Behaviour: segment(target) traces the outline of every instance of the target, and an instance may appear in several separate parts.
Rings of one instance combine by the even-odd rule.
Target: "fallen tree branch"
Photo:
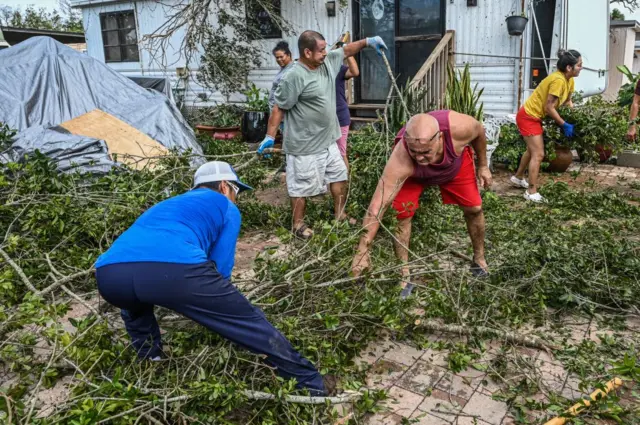
[[[394,76],[389,62],[384,51],[381,55],[389,77],[392,83],[392,85],[395,89],[400,100],[403,106],[405,112],[405,116],[407,120],[407,122],[410,117],[410,112],[407,106],[404,98],[401,91],[397,85],[396,80]]]
[[[5,260],[16,272],[22,281],[29,290],[35,293],[39,292],[32,284],[20,266],[12,260],[6,252],[0,247],[0,254]]]
[[[258,161],[259,160],[259,156],[254,156],[247,161],[242,164],[235,167],[234,168],[236,172],[241,170]]]
[[[469,262],[473,262],[473,259],[467,255],[464,254],[458,251],[451,249],[447,250],[454,256]]]
[[[362,393],[358,392],[349,392],[335,397],[324,397],[302,396],[288,395],[284,397],[284,402],[289,403],[317,405],[329,403],[332,404],[342,404],[354,402],[362,397]],[[151,401],[127,410],[111,417],[101,420],[98,424],[106,423],[118,418],[149,407],[161,402],[167,404],[182,401],[187,401],[193,396],[185,395],[175,397],[160,399],[156,401]],[[273,394],[258,391],[244,390],[243,395],[249,399],[254,400],[278,400],[278,398]],[[96,401],[102,398],[95,398]]]
[[[94,307],[89,304],[79,296],[69,289],[64,285],[61,285],[60,288],[70,296],[78,302],[84,306],[97,316],[98,318],[102,318],[100,314]]]
[[[56,281],[44,289],[40,291],[36,291],[36,294],[41,296],[49,293],[60,286],[65,284],[78,278],[83,277],[95,272],[95,267],[90,269],[86,270],[69,275]]]
[[[234,167],[235,171],[239,171],[258,161],[261,157],[260,153],[247,161],[239,165]],[[264,155],[274,153],[283,153],[282,149],[274,148],[269,148],[264,150],[265,151],[261,154]]]
[[[521,345],[545,350],[554,349],[559,349],[558,346],[540,338],[535,336],[524,335],[513,332],[499,330],[482,326],[465,326],[448,324],[444,324],[431,320],[429,321],[419,322],[418,326],[425,329],[433,331],[438,331],[469,336],[485,336],[492,337]]]
[[[6,424],[11,425],[12,423],[12,411],[11,398],[7,396],[4,392],[0,392],[0,396],[4,398],[6,406],[7,412]]]
[[[359,399],[362,397],[362,393],[358,392],[345,392],[344,394],[333,397],[326,397],[302,396],[288,395],[284,397],[284,402],[302,404],[324,404],[328,402],[330,404],[341,404],[350,403]],[[257,391],[244,390],[243,394],[248,398],[254,400],[277,400],[277,397],[273,394]]]
[[[151,405],[155,404],[155,402],[149,402],[133,408],[132,408],[118,414],[102,420],[96,423],[98,424],[107,423],[115,419],[129,414],[145,408]],[[184,396],[179,396],[170,398],[166,398],[162,400],[158,400],[158,402],[171,403],[189,400],[191,397],[187,395],[182,395]]]

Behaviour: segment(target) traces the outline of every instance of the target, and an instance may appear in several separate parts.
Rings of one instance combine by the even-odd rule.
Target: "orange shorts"
[[[543,134],[542,120],[538,118],[533,117],[527,114],[524,108],[525,107],[521,107],[516,117],[516,122],[521,135],[525,137],[541,135]]]
[[[444,204],[452,204],[467,207],[482,206],[482,200],[480,195],[476,178],[475,167],[473,159],[473,152],[470,147],[466,147],[462,154],[463,158],[461,167],[455,178],[451,181],[445,184],[439,186]],[[419,199],[426,185],[419,180],[410,177],[403,185],[393,202],[392,206],[398,212],[397,219],[405,219],[413,216],[419,205]]]

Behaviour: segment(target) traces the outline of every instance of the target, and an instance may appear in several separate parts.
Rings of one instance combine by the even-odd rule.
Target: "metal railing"
[[[448,77],[448,66],[454,66],[455,30],[448,30],[412,80],[411,86],[419,87],[421,86],[426,89],[425,104],[425,109],[438,108],[444,107],[446,90]]]

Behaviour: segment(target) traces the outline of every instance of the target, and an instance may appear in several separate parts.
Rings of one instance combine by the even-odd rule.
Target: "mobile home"
[[[432,90],[434,99],[441,99],[445,65],[435,57],[439,54],[458,67],[470,64],[473,79],[484,89],[483,101],[487,112],[497,115],[512,114],[554,66],[555,53],[560,47],[578,49],[583,55],[585,70],[576,82],[577,89],[588,95],[604,92],[608,76],[609,0],[351,0],[347,2],[316,0],[276,0],[283,18],[292,24],[297,33],[307,29],[319,30],[331,43],[347,30],[357,39],[373,35],[381,35],[389,47],[389,59],[400,84],[417,77]],[[221,95],[201,86],[195,78],[179,78],[180,70],[186,67],[197,74],[198,63],[186,63],[179,53],[181,32],[172,35],[171,48],[161,53],[146,51],[139,41],[162,25],[170,14],[170,4],[186,0],[153,1],[71,0],[74,6],[82,9],[88,53],[126,75],[170,77],[176,90],[181,92],[187,105],[196,106],[225,101]],[[389,92],[390,82],[384,65],[374,52],[365,51],[358,57],[362,75],[354,82],[351,97],[354,110],[384,102]],[[270,53],[272,47],[282,39],[288,41],[296,57],[296,36],[285,36],[272,25],[265,25],[264,39],[256,42],[264,45],[264,64],[251,72],[250,78],[259,88],[269,88],[278,68]],[[508,35],[505,17],[523,14],[529,18],[523,36]],[[237,95],[225,100],[242,101],[242,96]]]

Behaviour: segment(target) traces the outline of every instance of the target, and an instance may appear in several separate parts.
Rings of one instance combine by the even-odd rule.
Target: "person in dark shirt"
[[[285,379],[295,378],[299,387],[309,389],[312,395],[327,395],[323,378],[315,367],[295,350],[284,336],[269,322],[261,311],[250,303],[230,281],[241,222],[241,215],[235,203],[238,193],[252,188],[240,181],[232,167],[224,162],[214,161],[202,165],[195,173],[193,190],[158,203],[140,216],[112,245],[96,262],[98,290],[106,301],[122,310],[121,315],[140,359],[161,360],[163,355],[160,329],[154,313],[155,304],[170,309],[206,327],[210,330],[256,353],[266,355],[266,361]]]
[[[359,69],[355,58],[352,56],[346,59],[347,65],[342,66],[336,78],[336,112],[338,117],[341,133],[341,137],[337,141],[338,148],[347,168],[349,167],[347,152],[347,139],[351,121],[349,108],[346,95],[345,82],[348,80],[359,76]],[[342,47],[345,43],[338,43],[338,47]]]

